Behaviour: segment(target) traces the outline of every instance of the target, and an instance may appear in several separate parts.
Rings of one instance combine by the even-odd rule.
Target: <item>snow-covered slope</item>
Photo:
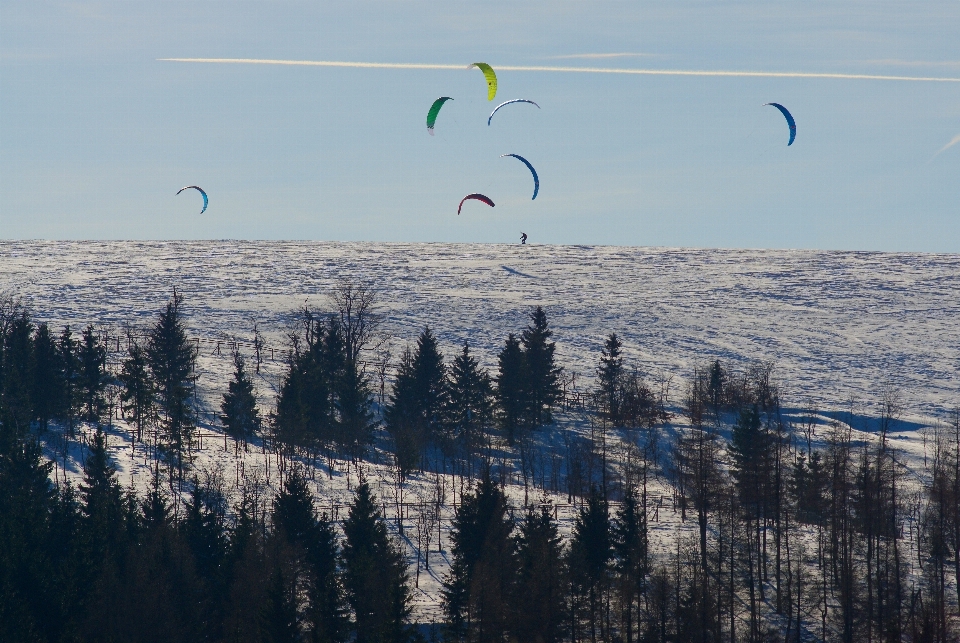
[[[559,358],[567,371],[592,376],[603,335],[614,331],[623,337],[628,357],[648,373],[660,369],[679,376],[688,374],[693,364],[718,357],[733,367],[754,360],[774,360],[788,400],[827,405],[874,398],[878,384],[898,385],[911,412],[934,413],[960,401],[960,255],[786,251],[669,249],[576,246],[249,242],[7,242],[0,244],[0,288],[21,293],[37,318],[59,323],[144,324],[151,321],[175,287],[183,291],[192,334],[211,339],[230,337],[250,341],[254,321],[259,321],[271,344],[280,347],[293,310],[307,302],[324,308],[330,288],[340,279],[366,281],[379,291],[385,331],[397,348],[429,324],[450,350],[467,339],[489,365],[507,333],[521,329],[532,306],[543,305],[555,330]]]
[[[92,322],[114,337],[128,324],[141,328],[151,323],[176,286],[184,295],[190,335],[200,339],[199,386],[205,435],[196,452],[196,469],[222,477],[228,490],[243,473],[256,472],[268,487],[276,484],[276,463],[256,448],[241,458],[216,432],[215,411],[232,370],[227,341],[240,340],[249,356],[254,322],[258,324],[269,345],[258,385],[264,407],[269,409],[282,367],[285,334],[302,304],[329,310],[328,294],[338,281],[363,281],[377,290],[381,329],[394,355],[427,324],[437,333],[448,357],[466,340],[489,368],[507,333],[522,330],[533,305],[544,305],[554,330],[559,360],[581,391],[590,386],[603,337],[612,331],[623,337],[627,359],[649,376],[673,376],[672,400],[678,402],[693,365],[718,358],[736,370],[755,360],[774,361],[787,407],[815,407],[827,415],[843,411],[855,427],[867,429],[882,387],[900,389],[906,422],[896,425],[895,442],[908,466],[919,471],[926,447],[921,428],[960,402],[960,255],[667,249],[601,247],[334,243],[273,243],[224,241],[171,243],[119,242],[0,242],[0,290],[21,296],[37,320],[81,326]],[[318,470],[314,481],[319,503],[332,513],[347,503],[358,472],[343,461]],[[110,443],[124,482],[143,487],[149,477],[149,453],[132,447],[123,423],[111,432]],[[421,572],[417,601],[419,618],[430,620],[437,616],[440,580],[448,565],[433,539],[430,572]],[[393,518],[399,493],[383,453],[362,466]],[[667,501],[651,525],[658,550],[667,552],[685,527]],[[439,483],[436,475],[415,475],[402,489],[404,503],[428,499]],[[561,432],[583,430],[585,420],[576,413],[562,415],[562,425],[541,440],[559,449]],[[58,464],[57,475],[78,476],[83,447],[75,444],[69,456]],[[446,544],[455,479],[440,476],[446,502],[441,530]],[[567,533],[574,514],[563,493],[552,495]],[[524,491],[514,475],[506,488],[517,506],[522,504]],[[666,481],[656,480],[651,493],[670,495]],[[415,511],[406,519],[405,537],[413,538]]]

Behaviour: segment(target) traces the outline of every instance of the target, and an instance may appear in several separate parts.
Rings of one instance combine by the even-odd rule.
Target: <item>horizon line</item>
[[[529,66],[499,65],[494,69],[506,71],[556,72],[567,73],[595,73],[641,75],[715,77],[815,78],[828,79],[873,80],[928,82],[960,82],[960,78],[904,76],[817,72],[779,72],[720,70],[679,70],[622,68],[547,66]],[[224,58],[160,58],[156,61],[167,62],[304,66],[378,69],[442,70],[465,70],[470,67],[466,65],[423,63],[387,63],[367,62]]]

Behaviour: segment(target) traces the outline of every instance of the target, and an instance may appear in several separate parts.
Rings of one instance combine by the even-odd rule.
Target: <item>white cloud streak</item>
[[[634,75],[712,77],[802,78],[930,82],[941,82],[960,83],[960,78],[835,73],[702,70],[674,70],[586,67],[546,66],[522,66],[496,65],[495,70],[502,71],[619,74]],[[459,70],[468,69],[467,65],[411,63],[383,63],[336,61],[283,60],[265,59],[212,58],[164,58],[156,60],[167,62],[304,66],[348,68],[423,70]]]
[[[942,148],[935,154],[933,158],[934,158],[948,149],[952,147],[958,143],[960,143],[960,133],[952,139]]]
[[[623,52],[621,53],[594,53],[574,54],[550,56],[544,57],[546,59],[602,59],[611,58],[634,57],[662,57],[662,54],[644,53]]]

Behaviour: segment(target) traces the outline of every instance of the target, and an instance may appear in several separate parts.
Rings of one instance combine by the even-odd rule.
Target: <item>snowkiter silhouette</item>
[[[527,238],[527,234],[522,232],[521,235],[521,243],[522,245],[526,243]]]

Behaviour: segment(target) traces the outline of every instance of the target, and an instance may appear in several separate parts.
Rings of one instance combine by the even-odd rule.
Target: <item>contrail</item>
[[[952,147],[958,143],[960,143],[960,135],[957,135],[935,154],[933,158],[934,158],[943,152]]]
[[[879,75],[834,73],[738,71],[710,70],[676,70],[582,67],[548,66],[517,66],[497,65],[495,69],[505,71],[624,74],[633,75],[674,76],[788,78],[837,79],[899,81],[932,82],[960,82],[960,78]],[[436,70],[457,70],[466,69],[467,65],[406,63],[390,63],[257,59],[221,58],[165,58],[158,61],[198,63],[278,65],[383,69]]]

